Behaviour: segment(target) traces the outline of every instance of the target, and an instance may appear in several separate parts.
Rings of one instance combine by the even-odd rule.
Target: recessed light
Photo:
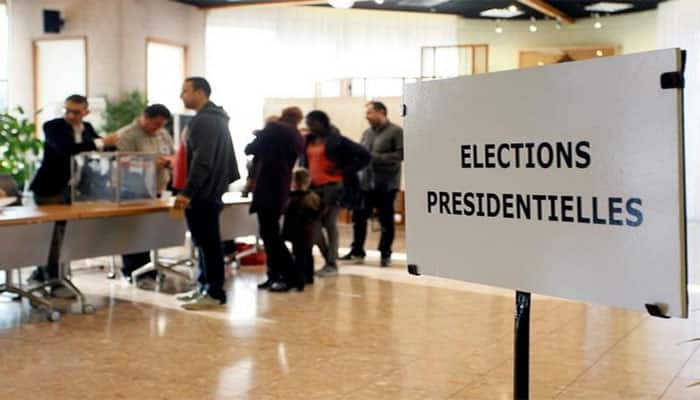
[[[630,3],[608,2],[600,2],[598,3],[592,4],[585,7],[585,10],[591,12],[609,13],[613,13],[622,11],[627,10],[634,7],[634,5]]]
[[[497,18],[513,18],[524,14],[524,12],[516,8],[514,11],[509,8],[493,8],[480,12],[480,16],[484,17]]]
[[[604,55],[603,51],[601,50],[596,50],[596,56],[601,57]]]

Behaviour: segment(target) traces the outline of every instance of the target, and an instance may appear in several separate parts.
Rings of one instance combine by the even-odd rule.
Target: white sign
[[[407,202],[407,244],[409,264],[417,265],[419,273],[543,294],[642,310],[645,304],[658,304],[671,315],[687,317],[685,196],[682,121],[682,89],[661,89],[661,74],[681,70],[681,50],[667,50],[408,85],[406,89],[405,147]]]

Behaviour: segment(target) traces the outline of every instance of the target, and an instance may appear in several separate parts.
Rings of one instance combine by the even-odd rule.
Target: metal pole
[[[516,291],[516,303],[514,331],[514,400],[529,400],[529,364],[530,342],[530,316],[531,294],[527,292]]]

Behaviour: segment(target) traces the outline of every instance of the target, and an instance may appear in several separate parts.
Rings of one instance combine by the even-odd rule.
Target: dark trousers
[[[354,236],[351,248],[352,253],[359,256],[366,256],[364,248],[367,232],[367,226],[368,220],[372,215],[374,209],[378,209],[379,220],[381,227],[381,235],[378,249],[382,258],[388,258],[393,254],[391,250],[395,235],[394,214],[394,207],[397,191],[392,191],[384,192],[374,191],[364,192],[364,207],[360,209],[353,211],[352,215]]]
[[[32,275],[32,279],[39,281],[47,281],[58,278],[59,263],[58,265],[60,248],[66,228],[66,221],[57,221],[54,226],[50,251],[47,264],[44,266],[38,266]],[[63,192],[53,196],[35,196],[35,201],[37,205],[70,204],[70,195],[68,189]]]
[[[339,183],[330,183],[320,186],[314,187],[312,190],[318,194],[326,207],[324,213],[316,223],[315,228],[315,243],[318,247],[328,266],[337,266],[337,262],[339,242],[339,233],[337,225],[337,221],[340,210],[339,202],[343,186]]]
[[[314,262],[312,253],[313,245],[304,239],[299,241],[293,241],[292,246],[294,258],[294,272],[296,282],[307,284],[313,283],[314,279]]]
[[[221,244],[220,231],[220,214],[222,210],[222,204],[218,202],[195,200],[185,212],[187,222],[193,241],[199,252],[199,264],[200,272],[199,281],[211,297],[224,302],[226,301],[226,294],[224,290],[225,276],[224,258]]]
[[[122,276],[127,278],[130,277],[132,272],[147,264],[151,261],[150,252],[146,251],[148,252],[143,252],[130,254],[126,254],[122,255]],[[141,276],[156,278],[157,273],[156,271],[152,271],[148,273]]]
[[[264,244],[267,260],[267,275],[269,280],[274,281],[278,281],[283,280],[289,283],[295,283],[292,271],[293,265],[293,259],[282,238],[280,227],[280,222],[281,212],[273,210],[258,210],[257,214],[259,226],[260,236]]]

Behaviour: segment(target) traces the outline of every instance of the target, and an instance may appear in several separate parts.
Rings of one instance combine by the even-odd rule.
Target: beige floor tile
[[[229,289],[229,303],[223,312],[186,313],[170,293],[143,292],[117,280],[107,280],[103,271],[76,265],[74,277],[98,311],[88,316],[78,314],[75,305],[63,304],[72,311],[56,323],[45,322],[26,305],[0,299],[0,398],[14,400],[84,398],[117,399],[209,399],[239,400],[296,399],[448,399],[512,399],[513,317],[513,291],[429,277],[410,277],[400,261],[392,268],[377,268],[375,259],[368,259],[365,266],[342,266],[339,278],[321,279],[302,293],[275,294],[257,290],[256,283],[264,279],[264,268],[248,266],[236,272]],[[641,313],[535,295],[533,303],[531,362],[533,399],[660,399],[700,399],[700,389],[690,389],[686,386],[700,375],[700,343],[678,344],[700,334],[700,312],[693,313],[688,321],[653,319]],[[348,227],[343,227],[343,243],[349,243]],[[399,230],[398,250],[405,243]],[[375,231],[369,242],[373,245],[377,239]]]

